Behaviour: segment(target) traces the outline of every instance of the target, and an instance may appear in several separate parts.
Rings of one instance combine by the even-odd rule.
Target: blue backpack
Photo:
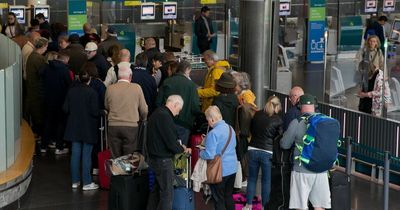
[[[340,126],[339,122],[335,119],[327,116],[323,114],[318,113],[308,116],[304,116],[299,119],[305,120],[307,124],[307,129],[305,134],[303,138],[303,145],[296,144],[297,150],[298,148],[301,154],[294,159],[300,159],[300,165],[303,164],[305,168],[313,172],[320,173],[331,169],[337,160],[338,151],[337,148],[340,144],[339,136],[340,134]]]

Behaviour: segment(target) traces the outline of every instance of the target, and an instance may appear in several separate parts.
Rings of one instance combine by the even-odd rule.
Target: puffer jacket
[[[264,150],[271,151],[273,150],[273,142],[276,137],[282,133],[282,128],[283,122],[281,118],[277,115],[269,116],[262,110],[257,111],[252,120],[251,125],[251,130],[252,138],[250,142],[249,146]]]
[[[215,90],[215,85],[216,81],[220,78],[224,71],[222,68],[213,66],[208,71],[205,77],[205,80],[203,88],[199,88],[198,91],[199,98],[201,99],[202,109],[200,109],[204,112],[208,107],[212,105],[214,97],[219,95],[219,92]]]

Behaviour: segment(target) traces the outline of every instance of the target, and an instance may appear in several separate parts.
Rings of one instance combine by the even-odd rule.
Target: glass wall
[[[21,51],[18,45],[0,33],[0,49],[4,49],[0,53],[0,173],[12,165],[20,150],[20,139],[21,109],[22,111],[21,104]]]

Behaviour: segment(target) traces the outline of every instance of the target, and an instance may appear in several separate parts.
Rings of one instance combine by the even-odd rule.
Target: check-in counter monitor
[[[16,16],[18,23],[23,24],[27,23],[26,22],[25,10],[25,6],[10,6],[9,9],[9,11],[14,13]]]
[[[49,5],[35,5],[34,8],[34,16],[35,16],[40,13],[42,13],[47,21],[49,21],[50,17],[50,9]]]
[[[163,18],[164,20],[175,19],[177,18],[177,3],[175,2],[164,2],[163,5]]]
[[[141,6],[141,20],[154,20],[155,18],[155,4],[153,3],[142,3]]]

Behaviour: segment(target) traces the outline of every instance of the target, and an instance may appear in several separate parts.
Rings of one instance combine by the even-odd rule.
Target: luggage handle
[[[100,132],[101,144],[101,151],[104,151],[108,144],[107,138],[108,126],[108,121],[107,117],[108,113],[107,110],[102,110],[101,117],[100,121],[101,121],[99,130],[102,132]],[[104,142],[105,140],[105,144],[104,146]]]
[[[185,154],[186,157],[187,155],[187,165],[186,163],[187,169],[187,175],[186,184],[186,188],[188,188],[192,187],[190,183],[191,177],[191,161],[192,159],[191,154]]]

